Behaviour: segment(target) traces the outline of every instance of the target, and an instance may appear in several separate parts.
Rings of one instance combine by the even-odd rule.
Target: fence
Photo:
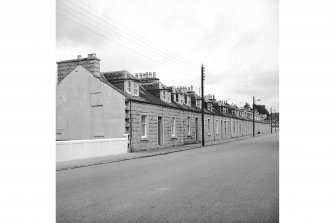
[[[127,153],[128,151],[128,134],[123,138],[99,139],[82,140],[60,141],[56,141],[56,162],[58,162],[88,158],[97,157]]]

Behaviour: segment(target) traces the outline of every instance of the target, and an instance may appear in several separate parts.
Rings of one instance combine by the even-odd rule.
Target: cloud
[[[74,58],[79,54],[85,55],[95,52],[101,60],[101,71],[108,71],[125,69],[131,72],[140,72],[155,71],[162,82],[168,85],[193,85],[200,88],[200,67],[203,62],[206,69],[205,92],[215,94],[218,99],[230,98],[236,102],[241,101],[250,101],[253,95],[261,97],[263,102],[273,106],[278,106],[279,91],[278,52],[278,0],[272,0],[220,0],[206,1],[202,0],[186,1],[145,0],[141,1],[121,0],[88,0],[84,3],[89,6],[90,11],[101,17],[105,15],[110,18],[110,27],[113,31],[104,26],[97,25],[92,22],[93,17],[87,12],[84,17],[57,3],[57,13],[62,14],[85,25],[91,29],[108,37],[108,40],[92,32],[57,15],[57,59],[61,60]],[[154,50],[150,47],[129,39],[129,35],[125,34],[124,29],[130,31],[137,37],[146,39],[160,49],[166,49],[174,53],[168,57],[164,50]],[[70,6],[70,2],[79,5],[80,1],[59,0]],[[74,14],[82,19],[75,18]],[[188,65],[191,60],[192,65]]]

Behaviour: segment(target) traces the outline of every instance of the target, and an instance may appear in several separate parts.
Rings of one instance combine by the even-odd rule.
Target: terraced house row
[[[57,111],[56,134],[57,140],[69,140],[115,138],[122,137],[127,133],[129,139],[128,146],[130,151],[137,151],[196,143],[200,143],[202,139],[201,110],[201,97],[196,94],[192,86],[187,87],[183,86],[179,87],[167,86],[160,81],[155,72],[136,73],[132,74],[125,70],[109,72],[100,72],[100,59],[94,54],[90,54],[85,59],[80,56],[76,59],[57,62],[58,68],[57,99]],[[216,100],[214,95],[206,95],[204,104],[205,108],[205,142],[222,141],[231,138],[252,135],[252,110],[238,107],[221,100]],[[270,124],[265,120],[266,116],[256,113],[255,122],[256,135],[270,132]]]

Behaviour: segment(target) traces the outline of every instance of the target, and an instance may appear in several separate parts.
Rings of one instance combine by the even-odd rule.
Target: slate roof
[[[171,91],[171,89],[163,84],[164,83],[158,82],[153,82],[151,83],[141,83],[141,84],[145,89],[150,90],[164,90]]]
[[[121,80],[124,78],[129,77],[129,79],[136,78],[132,75],[130,73],[121,71],[122,72],[119,71],[115,72],[102,72],[100,77],[93,76],[97,79],[106,84],[118,92],[126,97],[127,99],[139,102],[162,106],[167,107],[175,108],[183,110],[191,111],[196,112],[201,112],[201,109],[196,106],[192,104],[190,105],[192,106],[182,105],[177,103],[173,101],[170,102],[172,103],[168,103],[162,100],[148,92],[143,86],[139,85],[139,96],[135,96],[128,93],[122,90],[110,83],[107,78],[113,76]],[[204,111],[207,114],[211,114],[225,117],[229,117],[242,120],[251,120],[241,117],[237,117],[232,115],[226,114],[221,113],[221,112],[214,108],[211,112],[205,108]],[[202,98],[195,94],[193,95],[195,95],[200,98]],[[171,89],[168,86],[167,89]],[[227,105],[230,107],[232,106]],[[115,80],[114,77],[113,80]],[[257,122],[259,121],[254,121]]]
[[[122,71],[105,72],[101,72],[102,76],[103,76],[108,80],[123,80],[127,79],[138,80],[138,79],[127,71],[125,70],[120,70]]]

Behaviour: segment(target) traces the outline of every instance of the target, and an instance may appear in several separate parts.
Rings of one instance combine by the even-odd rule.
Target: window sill
[[[149,141],[149,138],[147,137],[141,137],[141,141]]]
[[[171,136],[171,139],[177,139],[177,137],[175,136]]]

